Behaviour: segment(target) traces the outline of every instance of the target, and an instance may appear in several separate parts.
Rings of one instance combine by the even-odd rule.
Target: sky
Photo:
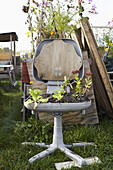
[[[15,32],[17,33],[18,37],[18,42],[16,42],[16,51],[20,51],[27,52],[31,49],[30,39],[27,37],[26,32],[28,31],[26,26],[25,23],[27,16],[27,14],[21,11],[24,4],[25,6],[27,2],[27,0],[0,0],[0,33]],[[93,0],[93,5],[94,3],[97,7],[98,14],[96,15],[88,16],[89,18],[89,22],[94,26],[106,26],[109,20],[110,21],[111,21],[113,17],[113,0]],[[8,47],[9,45],[9,43],[1,43],[0,41],[0,48],[6,46],[4,47]]]

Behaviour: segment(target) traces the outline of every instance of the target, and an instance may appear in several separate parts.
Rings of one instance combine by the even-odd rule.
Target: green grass
[[[44,150],[44,148],[33,146],[21,146],[21,143],[25,141],[34,141],[51,143],[52,141],[53,124],[49,124],[46,122],[37,121],[32,117],[26,122],[21,123],[21,107],[22,109],[21,100],[21,95],[22,97],[20,78],[17,78],[18,85],[14,88],[11,88],[9,80],[1,80],[0,83],[0,170],[55,170],[55,163],[71,160],[67,157],[57,149],[54,153],[40,160],[36,160],[31,166],[27,160],[34,155]],[[74,152],[84,157],[98,156],[102,162],[101,164],[96,164],[88,166],[83,166],[81,169],[86,170],[113,170],[113,121],[106,115],[101,118],[99,125],[63,125],[64,143],[73,143],[79,141],[93,142],[97,145],[96,149],[94,146],[89,147],[73,148],[72,149]],[[76,167],[72,167],[71,170],[79,169]]]

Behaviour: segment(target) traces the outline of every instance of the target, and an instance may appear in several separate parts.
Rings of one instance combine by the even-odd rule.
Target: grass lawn
[[[17,79],[18,84],[15,88],[11,88],[9,80],[0,80],[0,170],[55,170],[55,163],[67,161],[71,160],[58,150],[53,153],[47,157],[40,160],[36,160],[31,166],[27,160],[34,155],[44,150],[44,148],[33,146],[21,146],[21,143],[25,141],[34,141],[52,143],[53,124],[49,124],[46,122],[37,121],[32,117],[26,122],[21,122],[21,107],[22,109],[21,98],[22,94],[21,89],[21,84],[20,79],[18,76]],[[78,141],[94,142],[98,146],[95,148],[94,146],[77,148],[72,148],[72,150],[85,158],[86,157],[98,156],[102,162],[101,164],[96,164],[88,166],[84,166],[80,169],[88,170],[109,170],[113,170],[113,121],[106,115],[101,117],[99,125],[63,125],[64,143],[74,143]],[[79,169],[78,167],[72,167],[71,170]]]

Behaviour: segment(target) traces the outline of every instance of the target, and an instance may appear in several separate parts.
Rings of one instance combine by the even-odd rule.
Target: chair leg
[[[50,154],[56,150],[56,148],[52,147],[54,148],[51,147],[45,150],[40,153],[37,154],[29,159],[29,163],[32,164],[36,159],[40,159]]]
[[[38,120],[39,120],[38,110],[37,112],[37,110],[33,110],[31,111],[34,116],[35,114],[35,119]]]
[[[75,161],[81,166],[86,164],[86,162],[85,158],[84,158],[68,149],[68,147],[71,148],[72,146],[76,147],[80,146],[95,145],[94,143],[87,143],[83,142],[79,143],[75,143],[71,145],[65,145],[63,142],[62,124],[62,113],[53,113],[54,117],[54,123],[53,136],[53,140],[52,144],[48,145],[47,145],[44,143],[39,143],[27,142],[23,142],[22,145],[35,145],[43,147],[47,147],[49,149],[47,149],[42,152],[37,154],[31,158],[29,160],[30,163],[33,163],[36,159],[40,159],[50,154],[55,151],[55,149],[59,148],[62,152],[63,152],[71,159]]]

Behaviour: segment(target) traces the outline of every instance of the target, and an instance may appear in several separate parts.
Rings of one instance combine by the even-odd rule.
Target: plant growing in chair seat
[[[69,77],[68,79],[65,75],[64,77],[64,81],[62,87],[67,94],[68,92],[68,87],[69,85],[72,90],[73,88],[73,87],[71,83],[70,82]]]
[[[93,74],[91,72],[87,72],[86,74],[87,78],[85,78],[85,83],[86,81],[85,88],[83,90],[83,94],[86,94],[89,90],[91,88],[92,80],[91,75]]]
[[[45,103],[49,102],[54,103],[73,103],[80,102],[84,101],[89,100],[86,95],[89,90],[91,87],[92,82],[92,78],[91,77],[92,73],[89,72],[87,73],[86,74],[87,77],[85,79],[85,85],[82,84],[82,80],[83,79],[79,78],[79,70],[75,70],[71,73],[74,74],[74,79],[72,83],[71,84],[71,80],[65,76],[64,77],[64,81],[62,86],[61,84],[60,88],[58,84],[58,86],[54,93],[50,94],[45,94],[43,95],[41,90],[35,89],[29,89],[30,97],[26,102],[26,106],[28,102],[29,103],[34,103],[34,110],[38,105],[38,103]],[[68,89],[69,85],[72,90],[74,89],[74,92],[67,91],[69,90]],[[72,84],[75,84],[75,88],[74,88]]]
[[[58,101],[59,100],[63,97],[63,93],[65,92],[63,88],[63,86],[61,86],[62,88],[62,90],[60,90],[59,85],[56,91],[55,89],[55,93],[52,95],[54,99],[55,97]]]
[[[72,95],[77,98],[81,96],[83,91],[83,86],[81,84],[81,79],[79,79],[78,75],[79,77],[79,74],[80,71],[79,70],[75,70],[71,72],[73,73],[71,74],[75,74],[75,78],[74,81],[76,84],[75,91],[76,92]]]
[[[43,102],[41,103],[46,103],[48,100],[48,98],[44,99],[46,98],[42,98],[44,97],[39,94],[43,92],[40,90],[35,89],[31,88],[33,89],[29,89],[29,92],[33,100],[33,101],[30,99],[27,101],[31,103],[32,102],[34,102],[34,110],[36,108],[37,104],[38,103]]]
[[[92,80],[91,75],[93,74],[91,72],[87,72],[86,75],[87,77],[85,79],[85,85],[82,85],[81,82],[82,81],[81,78],[79,80],[79,72],[81,71],[77,70],[73,70],[75,71],[71,71],[73,72],[71,73],[75,75],[74,81],[76,85],[75,87],[75,91],[73,95],[75,98],[81,98],[82,96],[86,96],[86,94],[89,90],[91,88]]]

